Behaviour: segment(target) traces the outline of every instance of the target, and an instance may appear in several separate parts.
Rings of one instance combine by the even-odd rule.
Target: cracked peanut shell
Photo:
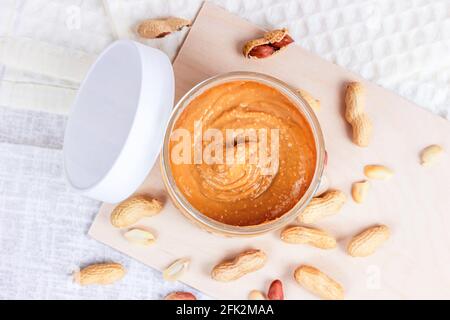
[[[149,19],[144,21],[139,24],[137,28],[137,32],[140,37],[149,39],[162,38],[172,33],[180,30],[191,25],[191,21],[181,18],[173,17],[163,19]]]
[[[262,38],[251,40],[246,43],[243,48],[243,53],[246,58],[258,59],[265,58],[271,56],[287,46],[294,41],[289,35],[287,29],[283,28],[284,29],[278,29],[266,32]]]

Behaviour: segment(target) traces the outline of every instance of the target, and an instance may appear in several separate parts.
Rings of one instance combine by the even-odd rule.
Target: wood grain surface
[[[89,232],[92,237],[158,270],[162,270],[175,259],[186,257],[192,258],[191,268],[180,280],[216,298],[229,299],[246,299],[248,292],[254,289],[266,291],[271,281],[276,278],[283,280],[286,299],[310,299],[315,297],[296,284],[293,278],[294,268],[301,264],[311,264],[343,284],[347,299],[389,299],[450,298],[450,156],[450,124],[445,120],[423,110],[402,98],[302,49],[301,40],[276,56],[263,60],[246,60],[241,53],[242,46],[247,40],[261,36],[263,30],[211,4],[205,3],[174,63],[176,79],[176,100],[197,83],[211,76],[229,71],[246,70],[261,72],[274,76],[293,86],[305,89],[321,100],[322,108],[318,114],[325,138],[329,158],[327,172],[332,187],[342,189],[349,198],[341,213],[316,225],[335,235],[339,242],[338,249],[324,250],[302,245],[292,245],[281,242],[278,231],[254,238],[224,238],[204,232],[181,215],[167,198],[162,214],[143,220],[140,224],[154,231],[158,237],[156,244],[149,248],[141,248],[129,244],[109,222],[109,215],[113,206],[108,204],[103,205]],[[367,112],[374,122],[374,135],[370,148],[359,148],[351,142],[349,126],[343,118],[343,91],[345,83],[354,80],[363,81],[367,88]],[[263,269],[231,283],[220,283],[210,279],[210,271],[217,262],[249,248],[263,249],[268,254],[268,263]],[[366,258],[352,258],[345,253],[345,247],[352,235],[373,224],[386,224],[391,228],[392,236],[374,255]],[[363,167],[367,164],[385,164],[396,172],[390,181],[373,181],[367,200],[362,205],[351,201],[350,190],[352,182],[363,179]],[[422,148],[433,143],[442,145],[447,151],[438,165],[425,168],[420,165],[419,154]],[[158,164],[151,172],[139,192],[146,192],[166,198]]]

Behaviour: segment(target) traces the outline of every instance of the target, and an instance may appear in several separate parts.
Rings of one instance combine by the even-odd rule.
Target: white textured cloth
[[[445,0],[259,0],[211,0],[219,5],[266,29],[286,26],[298,44],[319,55],[391,90],[444,117],[450,118],[450,1]],[[157,0],[150,1],[136,0],[104,0],[110,15],[116,35],[120,38],[137,38],[134,31],[137,22],[149,17],[154,18],[174,14],[193,19],[203,0],[179,0],[175,1]],[[175,54],[175,47],[182,42],[183,32],[163,39],[142,41],[167,52],[172,58]]]
[[[287,27],[298,44],[319,55],[389,89],[446,118],[450,118],[450,27],[450,1],[445,0],[209,0],[265,28]],[[161,39],[143,40],[136,37],[135,29],[138,22],[147,18],[178,16],[193,19],[204,0],[93,0],[89,1],[73,0],[3,0],[0,16],[0,36],[23,37],[43,41],[69,49],[83,51],[89,54],[97,54],[116,38],[132,38],[164,51],[173,59],[188,30],[186,29]],[[9,101],[11,107],[16,107],[66,113],[78,84],[43,78],[32,74],[24,74],[7,68],[2,80],[7,81],[9,87],[17,83],[47,84],[60,87],[59,100],[63,106],[42,105],[41,100],[48,101],[45,96],[49,92],[56,96],[55,89],[30,86],[21,92],[22,99],[16,97],[18,90],[5,93],[0,90],[0,102]],[[24,99],[29,94],[42,99]]]
[[[99,205],[97,201],[87,199],[70,191],[64,181],[61,151],[34,147],[0,143],[0,299],[63,299],[70,298],[89,299],[94,298],[117,299],[160,299],[173,290],[193,290],[180,283],[169,283],[162,280],[161,274],[85,236]],[[121,281],[111,286],[100,286],[80,287],[71,281],[71,273],[81,266],[94,262],[115,261],[123,263],[128,271],[128,275]],[[200,293],[194,292],[200,298],[204,298]]]
[[[70,191],[64,182],[61,158],[61,150],[66,119],[64,115],[52,114],[35,110],[67,112],[70,97],[80,84],[0,66],[0,102],[6,105],[0,107],[0,298],[63,299],[75,298],[90,299],[159,299],[172,290],[193,290],[180,283],[163,282],[159,273],[88,238],[86,232],[99,206],[98,202],[84,198]],[[450,118],[450,1],[445,0],[212,0],[217,4],[265,28],[288,27],[298,44],[383,86],[390,89],[439,115]],[[136,38],[133,29],[138,21],[145,18],[175,16],[194,18],[201,4],[199,0],[3,0],[0,3],[0,36],[21,37],[47,42],[51,44],[95,55],[116,38]],[[69,275],[75,268],[93,262],[110,260],[121,261],[126,267],[129,274],[120,282],[111,286],[81,288],[71,283]],[[173,58],[187,31],[185,30],[162,39],[143,41],[149,45],[160,48]],[[41,95],[57,91],[59,99]],[[206,298],[196,291],[198,298]],[[28,96],[39,98],[23,99]]]

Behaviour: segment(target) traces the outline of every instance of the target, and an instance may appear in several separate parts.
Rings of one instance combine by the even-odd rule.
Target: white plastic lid
[[[128,197],[140,186],[155,163],[161,148],[165,129],[173,107],[174,91],[174,79],[172,65],[167,56],[159,50],[128,40],[120,40],[109,46],[99,57],[89,71],[79,90],[77,97],[70,114],[65,134],[64,145],[64,161],[67,180],[72,188],[92,198],[111,203],[116,203]]]

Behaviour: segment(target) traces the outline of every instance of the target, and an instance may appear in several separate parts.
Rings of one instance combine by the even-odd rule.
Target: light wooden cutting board
[[[418,156],[421,148],[437,142],[450,151],[450,125],[447,121],[419,108],[406,100],[302,49],[300,45],[293,45],[280,54],[265,60],[246,60],[241,54],[242,45],[249,39],[261,36],[262,30],[246,21],[206,2],[201,10],[174,64],[176,79],[176,100],[199,81],[217,74],[237,70],[250,70],[272,75],[296,87],[304,88],[321,100],[322,108],[318,115],[324,134],[329,158],[327,171],[332,187],[342,189],[350,198],[341,213],[317,225],[333,233],[339,239],[339,248],[329,251],[298,245],[289,245],[279,241],[279,231],[255,238],[224,238],[204,232],[184,218],[167,198],[157,164],[139,190],[167,199],[163,212],[157,216],[143,220],[141,224],[154,231],[158,237],[157,243],[148,249],[130,245],[121,235],[121,231],[112,227],[108,220],[113,205],[103,204],[89,232],[90,236],[160,271],[177,258],[188,257],[193,261],[189,271],[181,280],[215,298],[230,299],[245,299],[251,289],[265,290],[274,278],[280,278],[284,282],[286,299],[309,299],[314,297],[296,284],[293,279],[293,271],[299,264],[310,264],[319,268],[343,284],[348,299],[450,298],[450,159],[448,151],[438,165],[427,168],[420,166]],[[343,91],[345,83],[351,80],[363,81],[367,87],[367,111],[374,122],[374,138],[369,148],[360,148],[351,143],[349,126],[343,119]],[[210,270],[217,262],[248,248],[261,248],[268,254],[268,264],[261,270],[230,283],[219,283],[210,279]],[[392,228],[392,237],[376,254],[367,258],[351,258],[344,252],[348,239],[363,228],[377,223],[384,223]],[[363,204],[354,203],[350,196],[351,183],[363,178],[363,165],[372,163],[388,165],[396,172],[391,181],[373,181],[368,200]]]

